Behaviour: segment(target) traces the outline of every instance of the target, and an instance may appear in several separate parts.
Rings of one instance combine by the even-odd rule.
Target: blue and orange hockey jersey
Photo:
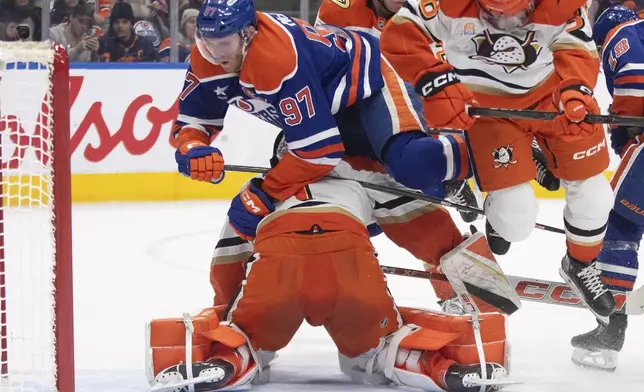
[[[613,29],[608,35],[603,46],[602,64],[608,90],[613,97],[611,111],[618,115],[644,116],[644,20],[639,20],[622,24]]]
[[[381,73],[381,64],[378,40],[368,34],[333,28],[333,31],[313,27],[306,22],[283,15],[258,12],[258,32],[250,44],[240,73],[226,73],[223,68],[204,59],[196,47],[193,51],[183,90],[180,96],[179,113],[172,136],[175,141],[183,133],[196,130],[213,140],[221,130],[228,106],[232,105],[269,123],[283,129],[289,150],[278,164],[267,173],[263,185],[264,190],[278,200],[284,200],[298,192],[304,186],[325,176],[338,164],[344,152],[335,116],[345,109],[381,90],[384,85]]]

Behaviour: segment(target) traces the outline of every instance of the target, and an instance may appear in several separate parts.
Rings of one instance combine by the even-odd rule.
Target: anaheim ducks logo
[[[527,33],[526,37],[522,40],[515,36],[507,34],[491,34],[487,29],[483,33],[471,38],[477,44],[477,54],[469,57],[469,58],[483,61],[489,64],[502,65],[507,73],[511,73],[519,69],[525,70],[536,61],[541,50],[542,46],[534,41],[535,32],[531,31]]]
[[[345,9],[349,8],[350,4],[350,0],[333,0],[331,1],[340,7]]]

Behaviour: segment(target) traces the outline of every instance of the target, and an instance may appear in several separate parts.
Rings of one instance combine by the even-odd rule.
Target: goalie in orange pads
[[[373,383],[391,382],[424,390],[462,392],[478,391],[481,369],[469,316],[456,316],[409,309],[398,309],[389,293],[365,224],[371,220],[373,212],[367,192],[356,181],[325,178],[306,187],[307,197],[294,196],[275,206],[275,210],[263,219],[257,229],[253,256],[246,266],[244,282],[225,312],[209,309],[195,319],[156,320],[150,324],[151,382],[155,390],[170,390],[191,384],[199,391],[221,390],[245,385],[253,381],[267,381],[270,355],[288,344],[304,320],[314,326],[325,326],[340,352],[341,368],[355,380]],[[505,374],[505,315],[489,313],[482,316],[481,333],[486,362],[486,377],[492,383]],[[484,237],[479,234],[470,238],[456,248],[474,252],[482,245],[487,249]],[[348,164],[341,162],[335,170],[342,170]]]

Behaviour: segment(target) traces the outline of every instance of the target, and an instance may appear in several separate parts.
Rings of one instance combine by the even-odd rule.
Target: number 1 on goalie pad
[[[488,304],[506,314],[510,315],[521,307],[521,300],[493,256],[486,241],[485,237],[481,232],[477,232],[441,258],[441,268],[465,306],[477,307],[469,311],[479,311],[476,303],[466,296],[472,296],[481,300],[484,304]]]

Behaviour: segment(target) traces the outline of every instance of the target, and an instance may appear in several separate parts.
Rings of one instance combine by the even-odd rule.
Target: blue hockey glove
[[[191,141],[184,144],[175,151],[175,159],[178,165],[178,171],[185,176],[195,180],[208,182],[217,184],[223,181],[225,174],[223,157],[219,149],[207,145],[198,141]]]
[[[236,233],[243,239],[250,241],[254,239],[256,235],[257,226],[264,217],[275,210],[272,198],[267,193],[262,190],[263,179],[257,177],[250,180],[249,184],[232,200],[228,213],[229,223]]]

